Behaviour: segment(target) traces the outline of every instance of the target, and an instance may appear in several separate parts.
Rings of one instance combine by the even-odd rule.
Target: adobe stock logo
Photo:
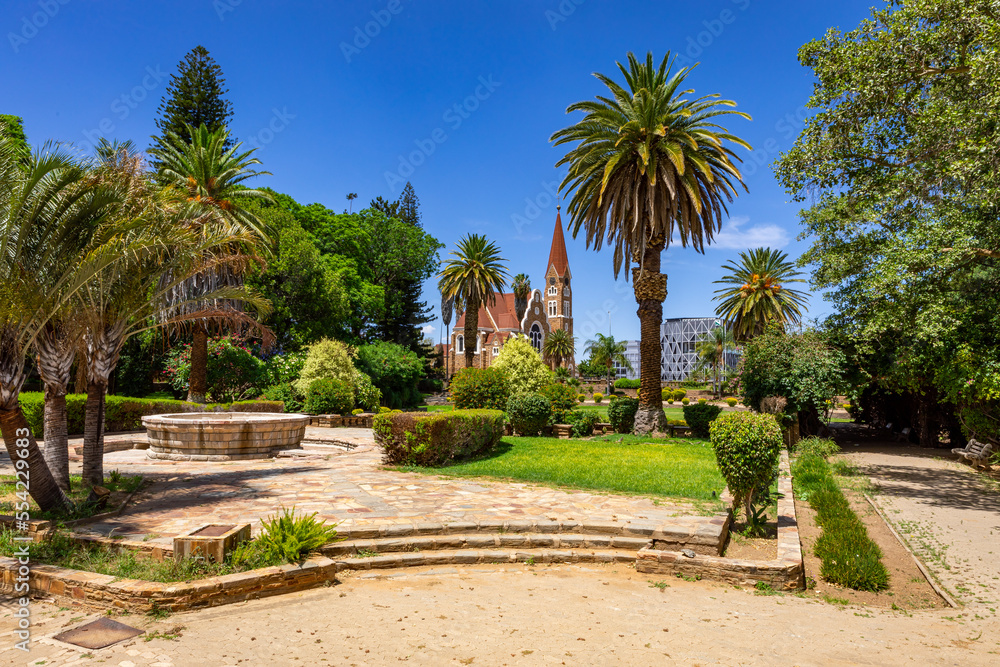
[[[388,27],[394,16],[402,12],[401,0],[389,0],[385,8],[377,11],[370,11],[374,20],[369,21],[362,26],[355,26],[354,30],[353,41],[349,43],[343,40],[339,46],[347,63],[351,63],[352,59],[370,45],[372,39],[381,34],[382,30]]]
[[[21,29],[18,33],[8,32],[8,39],[15,54],[19,52],[22,46],[35,37],[41,29],[48,25],[49,21],[58,14],[62,6],[68,4],[71,0],[39,0],[38,5],[40,11],[35,12],[29,16],[22,17]]]

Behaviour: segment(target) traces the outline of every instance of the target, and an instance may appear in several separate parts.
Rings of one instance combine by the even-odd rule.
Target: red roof
[[[513,293],[496,294],[496,300],[494,305],[490,306],[489,311],[498,328],[505,329],[520,330],[520,324],[516,316],[515,297]],[[493,330],[493,324],[488,314],[485,306],[480,306],[477,323],[480,329]],[[465,324],[465,314],[463,313],[456,321],[454,329],[459,330],[463,329]]]
[[[550,267],[554,267],[555,271],[558,276],[563,276],[567,273],[569,266],[560,213],[557,208],[557,214],[553,238],[546,272]]]

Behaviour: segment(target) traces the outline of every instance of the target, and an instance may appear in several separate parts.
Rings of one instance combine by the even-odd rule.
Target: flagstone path
[[[81,531],[168,543],[171,537],[209,523],[250,522],[257,531],[260,520],[284,507],[307,513],[316,512],[320,518],[343,525],[470,521],[479,519],[655,521],[668,522],[670,518],[712,513],[693,502],[560,489],[524,483],[508,483],[399,472],[380,467],[380,452],[369,429],[326,429],[309,427],[305,440],[321,444],[307,447],[302,456],[255,461],[223,462],[177,462],[149,460],[143,450],[129,450],[105,454],[105,472],[117,469],[125,474],[142,474],[153,483],[136,496],[121,516],[80,527]],[[335,439],[357,445],[350,451],[321,443]],[[71,461],[71,470],[80,463]]]

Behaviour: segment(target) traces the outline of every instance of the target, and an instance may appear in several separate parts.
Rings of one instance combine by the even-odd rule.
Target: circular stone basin
[[[147,453],[148,458],[181,461],[219,461],[273,458],[280,450],[298,449],[310,420],[308,415],[276,413],[184,413],[147,416],[141,419],[147,430],[149,446]]]

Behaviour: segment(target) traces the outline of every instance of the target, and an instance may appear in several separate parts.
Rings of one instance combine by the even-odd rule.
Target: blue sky
[[[603,93],[592,72],[613,73],[629,51],[661,57],[668,49],[699,65],[687,80],[698,94],[718,93],[737,102],[754,120],[730,119],[728,128],[754,145],[753,153],[743,151],[746,192],[733,203],[718,243],[701,255],[678,246],[667,249],[663,269],[669,276],[665,317],[712,315],[714,281],[722,275],[721,265],[744,249],[764,245],[781,248],[796,259],[808,244],[799,240],[798,209],[776,183],[769,165],[797,136],[812,87],[811,73],[796,62],[797,48],[835,26],[849,31],[870,13],[873,0],[822,3],[751,0],[704,0],[696,3],[587,0],[510,0],[502,2],[387,0],[344,2],[252,2],[248,0],[187,0],[127,2],[123,0],[6,0],[0,23],[0,112],[22,116],[31,143],[54,139],[86,146],[100,135],[147,144],[168,78],[188,49],[204,44],[223,68],[235,110],[232,129],[237,138],[261,148],[258,155],[272,175],[259,181],[304,203],[318,201],[336,210],[346,209],[345,193],[358,192],[360,204],[379,196],[394,198],[409,179],[420,198],[426,228],[450,248],[466,232],[485,233],[500,245],[513,273],[524,271],[541,285],[556,212],[554,193],[563,174],[554,167],[564,152],[547,141],[553,132],[569,124],[567,105]],[[586,251],[583,239],[568,238],[578,348],[596,331],[607,332],[609,309],[615,338],[637,338],[640,332],[630,285],[614,281],[610,252]],[[823,317],[830,307],[814,295],[808,317]],[[429,282],[424,297],[438,300]]]

